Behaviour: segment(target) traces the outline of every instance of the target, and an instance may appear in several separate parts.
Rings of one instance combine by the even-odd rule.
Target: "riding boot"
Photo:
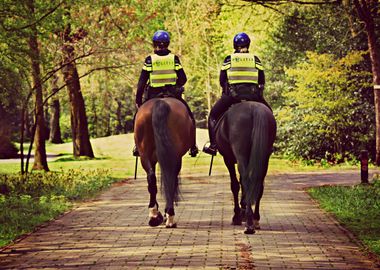
[[[140,156],[136,145],[135,145],[132,152],[134,157],[135,156],[137,156],[135,157]]]
[[[210,145],[208,147],[206,146],[203,148],[203,152],[215,156],[217,152],[216,137],[216,129],[215,131],[216,125],[216,121],[213,119],[209,117],[208,122],[208,128],[210,141]]]
[[[137,157],[140,156],[136,145],[135,144],[132,152],[133,156]],[[135,120],[137,112],[138,111],[136,111],[133,118],[133,128],[134,126]]]
[[[192,121],[194,129],[194,141],[192,146],[189,151],[189,155],[192,157],[196,157],[199,151],[199,150],[196,144],[196,125],[195,120],[192,114],[190,114],[192,117]]]

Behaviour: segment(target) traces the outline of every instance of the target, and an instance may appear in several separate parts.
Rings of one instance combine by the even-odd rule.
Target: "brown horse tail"
[[[169,105],[164,100],[158,100],[154,105],[152,113],[152,121],[156,150],[156,154],[161,171],[161,185],[163,185],[166,199],[169,205],[178,201],[179,195],[179,183],[178,174],[181,167],[181,159],[177,153],[176,154],[175,146],[169,133],[168,118],[171,110]]]
[[[248,200],[247,203],[254,204],[259,197],[264,185],[264,179],[267,173],[268,165],[276,132],[276,124],[272,113],[268,110],[260,106],[256,108],[252,111],[253,118],[251,138],[251,149],[247,167],[243,176],[241,176],[246,178],[244,189],[245,188]]]

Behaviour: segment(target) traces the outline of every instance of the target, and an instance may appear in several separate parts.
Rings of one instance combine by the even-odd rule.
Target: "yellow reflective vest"
[[[222,69],[227,70],[227,76],[229,84],[250,83],[258,84],[259,70],[263,70],[261,63],[256,63],[254,54],[246,53],[235,53],[231,55],[231,60],[229,65],[223,65]]]
[[[152,87],[162,87],[166,85],[175,85],[177,77],[176,71],[178,68],[175,62],[175,55],[170,53],[168,55],[162,56],[155,54],[151,55],[152,65],[149,67],[145,67],[145,70],[150,71],[149,84]]]

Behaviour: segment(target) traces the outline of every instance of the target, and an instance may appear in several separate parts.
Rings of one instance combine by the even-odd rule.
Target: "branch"
[[[281,5],[289,3],[302,4],[314,5],[331,4],[338,4],[342,1],[340,0],[322,0],[318,1],[306,0],[244,0],[242,1],[249,2],[250,2],[254,4],[257,4],[268,7],[274,5]]]
[[[23,30],[30,27],[35,25],[37,24],[47,17],[51,14],[55,12],[58,8],[60,6],[66,1],[64,0],[63,0],[45,14],[42,16],[37,20],[29,24],[20,27],[10,28],[6,28],[4,25],[3,28],[7,31],[12,31]]]
[[[115,66],[105,66],[92,69],[80,76],[79,75],[79,79],[80,79],[87,76],[96,71],[101,70],[107,70],[116,69],[128,66],[129,65],[119,65]],[[42,104],[42,106],[44,106],[50,98],[60,91],[62,89],[67,86],[66,82],[64,85],[60,86],[60,87],[55,89],[51,94],[46,97]],[[34,111],[35,110],[31,111],[34,112]]]

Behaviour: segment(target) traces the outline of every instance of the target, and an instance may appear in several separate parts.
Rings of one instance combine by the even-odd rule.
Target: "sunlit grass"
[[[72,152],[73,147],[71,142],[58,145],[47,143],[46,148],[48,154],[61,155],[48,162],[49,169],[53,171],[58,171],[79,168],[85,170],[100,168],[105,169],[109,169],[112,177],[122,179],[134,177],[135,165],[136,158],[132,156],[132,151],[134,144],[133,133],[93,139],[91,141],[94,152],[96,158],[91,160],[83,158],[78,159],[74,159]],[[298,162],[293,162],[279,157],[275,154],[271,156],[268,174],[274,174],[286,172],[301,172],[323,170],[357,169],[357,167],[346,165],[335,166],[328,168],[320,166],[304,166]],[[182,175],[195,174],[202,174],[207,175],[209,171],[211,156],[201,152],[195,159],[185,154],[183,160],[183,164],[181,172]],[[0,162],[0,173],[12,173],[20,171],[20,162],[17,160],[13,162]],[[222,157],[218,154],[214,159],[212,172],[220,174],[228,173],[224,165]],[[208,134],[206,129],[197,129],[197,143],[201,151],[208,138]],[[140,164],[140,160],[138,160],[137,177],[145,177],[145,173]],[[29,169],[34,165],[31,162]]]

